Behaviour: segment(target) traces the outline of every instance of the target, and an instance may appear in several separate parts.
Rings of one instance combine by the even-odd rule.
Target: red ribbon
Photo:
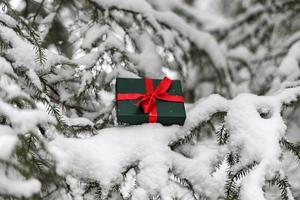
[[[145,94],[139,93],[123,93],[117,94],[116,99],[117,101],[124,100],[137,100],[138,98],[139,102],[135,105],[137,106],[141,104],[144,112],[149,114],[149,123],[156,123],[157,121],[157,114],[156,99],[167,101],[178,102],[184,102],[184,98],[183,96],[171,95],[167,93],[167,91],[171,85],[172,84],[172,80],[166,77],[158,84],[158,85],[154,90],[154,86],[153,81],[152,79],[145,78],[145,86],[146,92]]]

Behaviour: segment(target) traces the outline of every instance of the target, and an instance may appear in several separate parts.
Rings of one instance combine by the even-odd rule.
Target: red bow
[[[178,102],[184,102],[184,98],[183,96],[171,95],[166,92],[172,84],[172,80],[166,77],[158,84],[154,91],[154,89],[153,80],[151,79],[145,78],[145,86],[146,92],[145,94],[139,93],[125,93],[117,94],[116,101],[123,100],[134,100],[139,99],[139,102],[136,104],[137,106],[141,104],[143,109],[144,113],[149,113],[149,123],[153,123],[157,122],[157,114],[156,99],[167,101]]]

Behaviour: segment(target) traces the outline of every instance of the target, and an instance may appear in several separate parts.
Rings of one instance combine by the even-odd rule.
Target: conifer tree
[[[162,199],[166,200],[185,199],[243,199],[278,199],[291,200],[300,198],[300,148],[299,125],[300,80],[300,2],[296,0],[238,0],[230,2],[218,0],[210,1],[187,0],[2,0],[0,15],[0,199],[116,199]],[[165,75],[182,81],[187,117],[184,126],[163,126],[159,124],[146,124],[135,126],[117,125],[115,110],[115,81],[116,77],[139,78],[163,78]],[[200,6],[205,3],[217,7],[217,11],[209,12]]]

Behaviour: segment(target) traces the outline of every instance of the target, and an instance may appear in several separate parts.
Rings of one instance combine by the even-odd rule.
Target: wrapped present
[[[164,125],[169,125],[176,124],[183,125],[186,117],[184,102],[184,98],[182,92],[181,84],[179,80],[172,80],[166,77],[162,80],[145,78],[143,79],[121,78],[116,78],[116,110],[118,123],[134,125],[144,123],[160,123]]]

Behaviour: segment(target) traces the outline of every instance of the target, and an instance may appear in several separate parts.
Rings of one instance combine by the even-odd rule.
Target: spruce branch
[[[42,10],[45,0],[42,0],[39,4],[39,5],[33,17],[33,22],[35,22],[37,17]]]
[[[14,28],[13,29],[20,35],[24,38],[28,40],[34,47],[35,53],[36,53],[36,57],[35,60],[42,65],[44,65],[46,61],[46,56],[43,48],[42,47],[42,42],[38,34],[31,25],[30,25],[21,17],[19,15],[11,6],[9,2],[6,1],[8,0],[3,0],[2,2],[6,7],[11,14],[13,18],[15,18],[25,29],[26,30],[28,35],[25,34],[22,27],[19,25],[18,25]]]
[[[216,131],[217,136],[219,145],[224,145],[226,144],[229,137],[229,132],[226,128],[224,124],[223,124],[220,129]]]
[[[274,185],[278,187],[278,188],[281,192],[281,199],[284,200],[290,200],[289,195],[289,191],[291,186],[290,185],[288,181],[288,178],[286,176],[282,178],[279,174],[276,174],[274,178],[270,180],[266,181],[272,185]]]
[[[5,52],[7,52],[5,51],[9,48],[9,44],[4,40],[0,37],[0,55],[4,53]]]
[[[226,116],[226,112],[219,112],[212,114],[212,115],[209,120],[199,123],[198,125],[194,127],[190,130],[185,130],[189,133],[182,138],[179,138],[179,139],[175,141],[168,145],[171,147],[171,149],[175,149],[176,147],[186,143],[190,142],[193,137],[200,135],[202,128],[206,125],[210,123],[210,121],[211,121],[216,118],[221,119],[222,119]]]
[[[192,183],[187,179],[186,178],[182,178],[178,175],[174,174],[176,173],[170,172],[172,177],[172,182],[173,180],[176,184],[177,183],[186,188],[192,193],[195,200],[199,200],[199,193],[198,195],[194,188]]]
[[[228,154],[226,158],[226,161],[230,168],[231,167],[232,167],[239,162],[239,155],[232,152]]]
[[[237,185],[236,181],[237,181],[245,177],[258,163],[255,160],[254,162],[243,167],[236,171],[233,171],[229,170],[228,175],[228,177],[225,186],[225,192],[226,196],[225,199],[227,200],[231,200],[238,199],[240,187]]]
[[[282,138],[279,143],[287,150],[291,152],[296,158],[298,162],[299,164],[300,162],[300,144],[297,143],[297,144],[292,143],[287,140],[284,138]]]
[[[86,183],[84,191],[83,196],[90,194],[94,194],[94,198],[101,200],[102,200],[101,195],[102,197],[102,192],[100,184],[96,181],[89,180],[91,181],[87,181],[87,183]]]
[[[11,98],[8,100],[8,104],[9,103],[13,105],[16,105],[17,107],[22,109],[26,108],[29,109],[27,108],[35,109],[36,107],[35,102],[33,100],[23,96],[16,96]]]

